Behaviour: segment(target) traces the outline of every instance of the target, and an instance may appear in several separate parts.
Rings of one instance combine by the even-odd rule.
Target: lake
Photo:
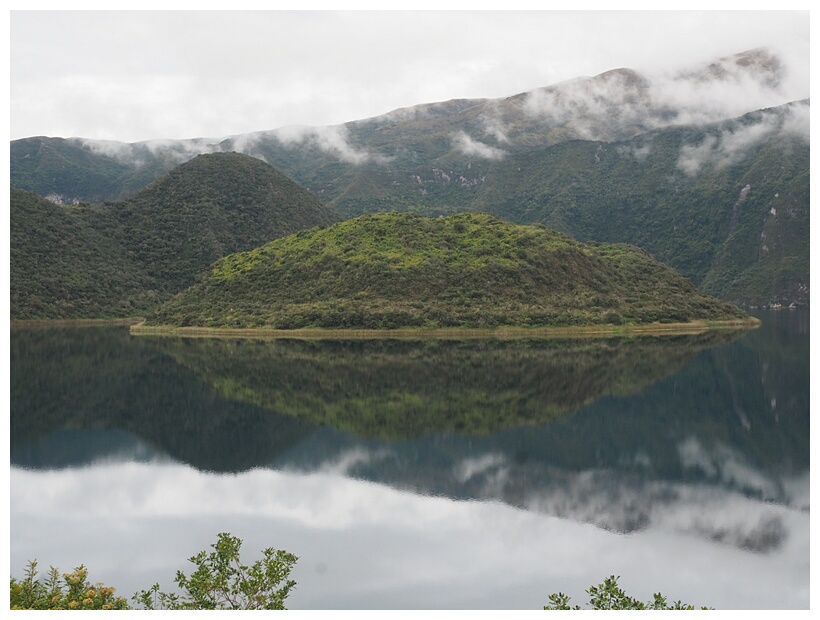
[[[603,339],[447,341],[266,341],[132,337],[124,327],[30,327],[11,329],[10,502],[10,560],[13,575],[21,577],[29,559],[65,572],[84,563],[91,581],[113,585],[125,597],[158,581],[168,591],[178,568],[191,573],[186,559],[215,542],[218,532],[230,532],[243,540],[243,559],[253,561],[266,546],[284,549],[300,557],[292,573],[298,585],[285,602],[289,609],[541,609],[552,592],[563,591],[583,606],[586,588],[616,574],[627,593],[647,601],[658,590],[673,600],[723,609],[809,609],[810,526],[809,317],[808,311],[758,311],[762,326],[749,332]]]

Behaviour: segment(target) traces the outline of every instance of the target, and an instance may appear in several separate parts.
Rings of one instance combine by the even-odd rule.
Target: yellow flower
[[[87,596],[89,597],[93,597],[95,595],[95,591],[94,588],[90,588],[87,592]]]
[[[76,609],[79,605],[78,601],[72,601],[67,605],[72,609]]]
[[[59,601],[61,597],[58,593],[57,595],[53,596],[51,600],[52,603],[55,603]]]
[[[109,610],[113,609],[113,605],[109,604],[105,604],[103,605],[102,606],[102,610]]]
[[[89,606],[93,604],[93,599],[91,598],[87,598],[83,600],[83,604],[87,606]]]

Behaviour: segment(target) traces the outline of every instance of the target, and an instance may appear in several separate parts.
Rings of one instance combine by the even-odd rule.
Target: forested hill
[[[303,231],[247,252],[225,256],[189,288],[149,315],[148,323],[183,326],[300,328],[305,327],[382,329],[405,327],[431,327],[562,326],[734,319],[746,317],[738,308],[700,294],[687,279],[634,246],[577,242],[567,236],[540,226],[514,225],[487,214],[462,214],[437,218],[395,213],[359,217],[326,228]]]
[[[135,252],[136,258],[149,274],[157,279],[167,292],[175,292],[190,285],[196,275],[222,256],[239,251],[248,250],[305,228],[328,225],[341,219],[313,195],[266,163],[234,152],[199,156],[179,166],[132,198],[119,205],[110,205],[118,225],[116,236]]]
[[[57,318],[96,318],[140,315],[157,302],[158,284],[113,236],[113,219],[103,209],[86,205],[73,207],[59,206],[35,194],[12,188],[10,195],[10,315],[12,319]]]
[[[140,314],[193,282],[195,276],[224,255],[253,248],[305,228],[327,225],[340,219],[311,194],[261,160],[234,153],[203,155],[181,165],[125,202],[61,206],[12,187],[10,205],[11,237],[11,318],[102,318]]]

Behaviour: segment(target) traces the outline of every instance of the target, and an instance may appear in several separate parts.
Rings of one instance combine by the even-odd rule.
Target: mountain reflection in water
[[[132,338],[122,329],[12,330],[12,511],[36,510],[43,493],[60,494],[55,487],[93,494],[91,480],[138,478],[119,500],[130,516],[142,514],[134,495],[154,506],[173,495],[165,510],[191,521],[220,513],[297,520],[310,531],[323,508],[340,529],[346,521],[368,523],[357,510],[389,511],[397,496],[367,491],[367,503],[355,508],[364,483],[411,494],[429,508],[441,500],[479,500],[636,537],[680,537],[770,559],[801,593],[808,582],[808,532],[809,495],[808,316],[785,313],[765,317],[761,329],[739,335],[713,331],[700,336],[529,342],[341,342],[186,340]],[[672,596],[717,606],[720,601],[673,591]],[[800,593],[792,600],[769,605],[780,607],[800,606]],[[14,531],[24,527],[12,518],[12,555],[15,559]],[[556,589],[545,585],[540,604]],[[325,605],[317,599],[305,599],[305,606]],[[182,463],[201,471],[183,474]],[[594,573],[583,587],[606,576]],[[662,589],[645,576],[649,589]],[[732,599],[723,606],[746,606]],[[401,605],[394,597],[383,605]]]

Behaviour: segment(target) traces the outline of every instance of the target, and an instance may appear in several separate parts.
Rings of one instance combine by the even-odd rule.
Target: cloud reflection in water
[[[381,484],[349,478],[332,466],[305,473],[257,469],[239,474],[213,474],[174,464],[118,463],[43,473],[15,468],[11,472],[11,523],[15,538],[11,559],[13,571],[20,571],[29,558],[64,569],[84,562],[92,571],[92,580],[107,581],[126,595],[159,580],[169,588],[176,568],[186,569],[184,559],[213,542],[217,531],[229,530],[244,539],[247,554],[271,545],[289,550],[301,557],[294,575],[299,585],[289,600],[291,608],[541,608],[550,592],[564,590],[582,602],[584,588],[610,574],[622,575],[622,584],[644,598],[657,589],[676,598],[717,607],[808,607],[808,513],[697,485],[653,483],[639,489],[624,485],[614,491],[621,501],[612,502],[611,480],[587,471],[527,497],[525,510],[496,501],[458,501],[397,490]],[[608,505],[610,516],[644,503],[647,521],[629,537],[589,525],[590,515]],[[773,535],[778,543],[758,550],[766,555],[744,552],[738,542],[744,535],[760,542]],[[63,543],[67,532],[96,541],[85,556]],[[648,566],[654,582],[643,585]],[[498,475],[490,466],[483,471],[492,479]]]

